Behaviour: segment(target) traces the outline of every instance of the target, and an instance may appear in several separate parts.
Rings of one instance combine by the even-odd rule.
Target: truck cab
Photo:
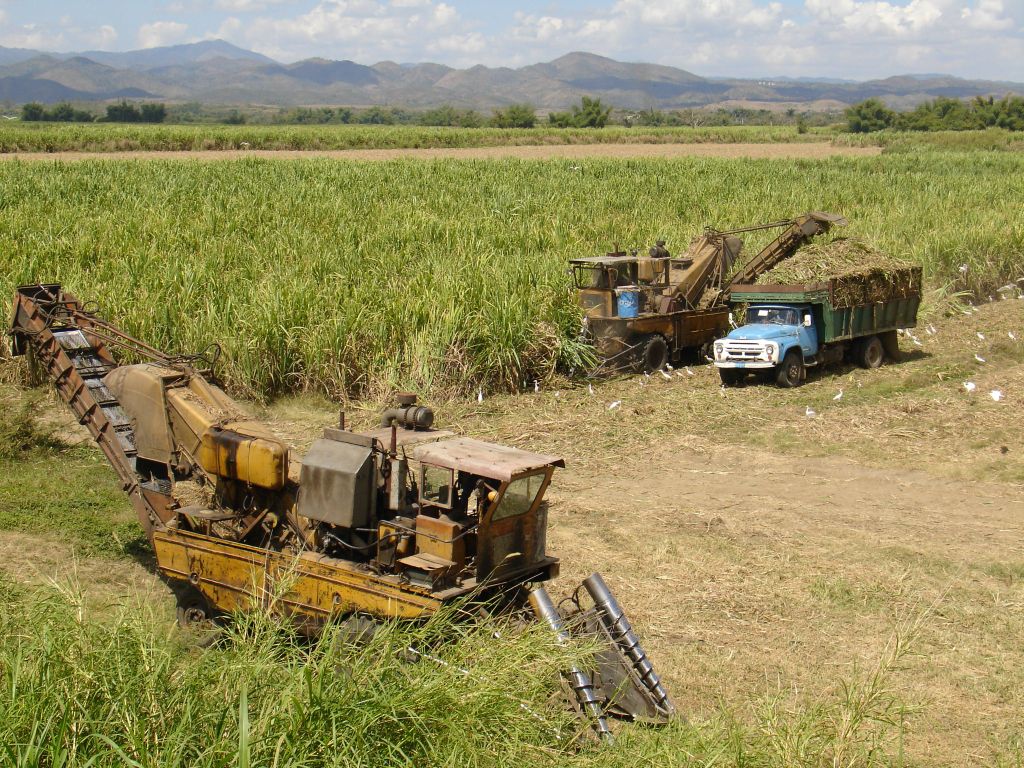
[[[775,372],[777,380],[785,386],[796,386],[805,376],[806,366],[815,364],[819,357],[819,336],[813,304],[764,303],[751,305],[746,309],[745,323],[714,343],[714,364],[718,368],[723,384],[729,385],[739,383],[748,372]]]

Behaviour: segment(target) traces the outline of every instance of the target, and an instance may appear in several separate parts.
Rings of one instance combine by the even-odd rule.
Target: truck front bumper
[[[745,369],[767,369],[776,367],[777,363],[769,361],[715,361],[714,365],[718,368]]]

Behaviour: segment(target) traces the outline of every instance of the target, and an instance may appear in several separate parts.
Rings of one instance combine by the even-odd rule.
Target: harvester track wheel
[[[177,593],[177,622],[180,628],[195,635],[200,646],[205,647],[210,645],[216,640],[217,634],[216,615],[206,598],[197,590],[190,588],[186,588]]]
[[[776,382],[778,386],[785,388],[792,388],[800,386],[802,382],[804,374],[804,365],[802,357],[796,350],[791,350],[785,356],[776,373]]]
[[[872,336],[862,341],[857,351],[856,361],[859,366],[866,369],[872,369],[880,367],[884,361],[885,353],[884,347],[878,336]]]
[[[735,386],[742,382],[745,375],[743,370],[731,368],[720,368],[718,369],[722,385],[728,387]]]
[[[643,343],[641,349],[641,361],[644,372],[651,373],[663,369],[668,361],[668,345],[666,339],[657,333],[648,337]]]

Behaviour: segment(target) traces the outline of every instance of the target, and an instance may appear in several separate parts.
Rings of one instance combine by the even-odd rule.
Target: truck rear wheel
[[[651,373],[663,369],[668,360],[668,344],[665,338],[659,334],[655,334],[646,338],[641,347],[641,362],[644,372]]]
[[[871,336],[861,341],[856,354],[856,361],[859,366],[866,369],[872,369],[880,367],[884,361],[885,353],[883,345],[878,336]]]
[[[785,356],[776,373],[776,382],[778,386],[785,388],[793,388],[801,385],[804,375],[804,366],[802,356],[795,350],[790,350]]]

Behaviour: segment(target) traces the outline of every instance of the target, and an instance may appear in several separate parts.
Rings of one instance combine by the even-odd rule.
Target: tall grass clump
[[[0,385],[0,461],[20,459],[30,452],[52,450],[62,445],[56,437],[52,426],[46,424],[40,419],[41,399],[37,394],[13,390],[4,385]]]
[[[139,605],[102,617],[88,609],[75,591],[27,591],[7,582],[0,617],[0,760],[4,765],[191,766],[383,766],[459,765],[510,766],[546,762],[548,753],[573,752],[580,727],[549,695],[557,688],[557,669],[569,655],[540,630],[492,636],[499,625],[468,626],[446,612],[422,624],[383,624],[369,641],[356,643],[337,628],[329,628],[319,642],[303,642],[285,625],[260,612],[239,616],[213,649],[192,648],[168,621]]]
[[[566,269],[568,259],[608,251],[615,245],[644,247],[660,236],[679,254],[706,223],[722,227],[774,220],[809,210],[839,210],[853,222],[843,234],[868,240],[897,258],[923,265],[928,290],[984,296],[1007,280],[1024,276],[1024,210],[1018,204],[1024,157],[1010,153],[921,152],[860,159],[801,161],[703,159],[547,161],[399,161],[368,163],[315,160],[294,161],[11,163],[0,165],[0,294],[6,299],[18,283],[57,280],[82,298],[96,302],[129,332],[171,352],[193,352],[219,342],[226,352],[220,373],[237,393],[255,395],[309,389],[336,396],[382,397],[400,387],[440,396],[519,387],[559,366],[567,371],[585,365],[587,350],[577,342],[581,317]],[[763,243],[751,236],[749,250]]]
[[[781,696],[767,698],[746,714],[723,709],[691,723],[680,718],[665,728],[621,727],[615,745],[596,745],[583,721],[573,718],[559,695],[558,670],[585,657],[587,650],[562,648],[540,625],[522,629],[497,621],[468,624],[446,611],[423,623],[384,623],[370,639],[356,642],[338,626],[329,627],[317,642],[303,641],[288,627],[261,610],[237,616],[211,648],[196,648],[162,613],[144,605],[94,608],[74,585],[32,590],[2,577],[5,599],[0,606],[0,763],[12,766],[342,766],[588,766],[685,765],[774,768],[852,768],[891,765],[898,752],[904,712],[890,680],[902,653],[889,648],[873,674],[855,676],[818,700],[794,703]]]

